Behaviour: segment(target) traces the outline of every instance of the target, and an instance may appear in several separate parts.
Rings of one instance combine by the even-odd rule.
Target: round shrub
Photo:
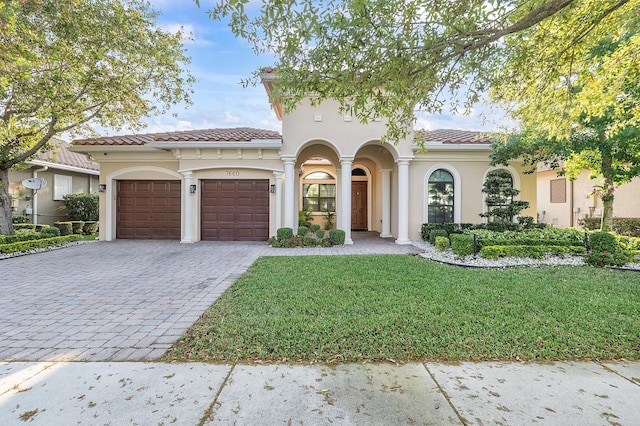
[[[300,236],[304,236],[308,233],[309,229],[307,226],[299,226],[297,230],[297,235]]]
[[[325,236],[325,230],[323,229],[317,229],[315,232],[316,237],[319,239],[323,239]]]
[[[589,244],[590,248],[594,251],[599,252],[605,251],[612,254],[619,251],[619,246],[618,242],[616,238],[613,234],[606,232],[601,232],[597,231],[599,232],[594,232],[589,235]]]
[[[288,240],[289,238],[293,237],[293,232],[292,228],[286,227],[282,227],[284,228],[279,228],[277,231],[277,240],[280,241]]]
[[[441,236],[437,236],[435,240],[435,244],[436,248],[440,251],[446,251],[449,247],[450,245],[448,237]]]
[[[314,247],[316,244],[316,239],[312,237],[308,236],[306,238],[305,236],[303,240],[304,242],[304,246],[307,247]]]
[[[329,239],[332,245],[344,245],[345,237],[346,235],[344,230],[338,229],[331,229],[329,232]]]
[[[310,231],[315,234],[321,228],[319,224],[311,224],[309,228]]]

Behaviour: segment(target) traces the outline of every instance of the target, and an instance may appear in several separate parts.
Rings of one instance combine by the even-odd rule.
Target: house
[[[282,133],[250,128],[215,129],[105,137],[74,140],[74,151],[91,155],[101,166],[100,239],[143,238],[175,239],[187,243],[203,240],[265,240],[281,227],[297,228],[299,211],[311,209],[313,222],[324,224],[324,211],[336,211],[335,226],[346,231],[345,244],[352,244],[351,230],[377,231],[382,238],[394,238],[399,245],[420,239],[421,223],[446,221],[480,223],[479,213],[486,211],[481,190],[487,173],[493,169],[489,164],[490,140],[480,132],[449,130],[425,131],[417,135],[425,141],[426,152],[416,146],[413,132],[395,144],[380,142],[386,128],[383,119],[365,124],[347,114],[339,114],[338,102],[326,101],[315,107],[308,100],[288,114],[272,96],[274,74],[265,74],[263,83],[278,119],[282,121]],[[507,167],[521,198],[532,203],[524,215],[536,215],[536,176],[524,174],[515,161]]]
[[[602,216],[602,201],[592,194],[595,185],[602,183],[598,180],[589,179],[589,172],[586,168],[573,182],[564,176],[558,176],[558,171],[550,169],[547,165],[539,164],[536,171],[538,200],[537,205],[537,218],[539,222],[552,224],[553,226],[562,228],[579,226],[579,219]],[[613,211],[614,217],[623,218],[640,218],[640,178],[635,178],[630,182],[616,189]]]
[[[51,225],[55,222],[67,219],[67,213],[62,201],[64,195],[82,193],[94,193],[98,191],[99,175],[99,164],[88,159],[85,155],[70,151],[68,143],[58,139],[52,139],[53,149],[40,153],[33,159],[27,162],[28,168],[12,169],[9,173],[9,194],[13,201],[12,209],[14,215],[31,215],[33,223]],[[24,186],[23,181],[32,178],[44,178],[47,184],[44,188],[35,191]]]

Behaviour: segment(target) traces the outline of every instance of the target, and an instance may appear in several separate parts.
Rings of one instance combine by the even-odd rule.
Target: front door
[[[367,230],[368,226],[367,207],[367,181],[352,181],[352,197],[351,230]]]

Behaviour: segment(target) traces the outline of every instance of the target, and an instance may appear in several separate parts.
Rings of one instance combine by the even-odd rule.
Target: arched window
[[[454,222],[454,180],[451,173],[443,169],[438,169],[431,174],[428,181],[427,195],[428,201],[428,223],[435,223]]]
[[[334,177],[323,171],[316,171],[310,173],[303,178],[302,192],[303,210],[306,211],[318,212],[329,211],[336,212],[336,182]]]

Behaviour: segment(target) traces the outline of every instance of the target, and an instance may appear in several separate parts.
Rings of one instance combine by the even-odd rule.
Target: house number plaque
[[[236,170],[227,170],[226,175],[229,176],[237,177],[240,176],[240,171]]]

